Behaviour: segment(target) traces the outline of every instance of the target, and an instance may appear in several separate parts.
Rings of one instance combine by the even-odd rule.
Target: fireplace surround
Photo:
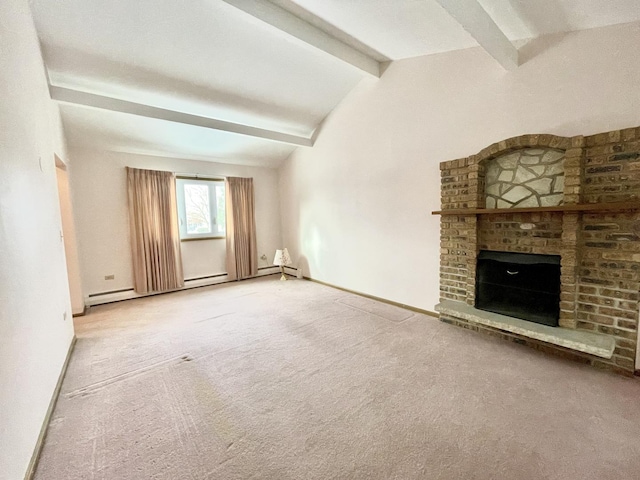
[[[525,135],[498,142],[469,157],[441,163],[441,211],[433,213],[441,215],[440,289],[441,305],[440,319],[463,327],[498,335],[547,351],[627,374],[634,372],[638,323],[638,294],[640,286],[640,127],[588,136],[562,137],[551,135]],[[557,332],[598,342],[604,340],[613,343],[610,354],[591,355],[588,349],[565,348],[565,341],[544,341],[545,335],[528,335],[525,328],[502,328],[500,322],[474,320],[473,310],[476,305],[478,260],[482,251],[493,251],[558,256],[560,265],[560,281]],[[457,304],[461,313],[455,314]]]

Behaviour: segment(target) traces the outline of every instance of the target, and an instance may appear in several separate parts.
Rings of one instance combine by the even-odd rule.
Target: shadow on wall
[[[303,255],[300,255],[297,259],[295,263],[296,268],[297,267],[298,271],[302,271],[302,274],[307,277],[311,277],[309,269],[309,265],[307,257]]]
[[[525,40],[519,48],[520,64],[524,64],[545,51],[559,44],[566,35],[566,32],[571,30],[565,11],[561,5],[559,0],[549,0],[545,2],[543,9],[540,5],[540,2],[533,2],[526,0],[509,0],[513,10],[518,16],[528,31],[530,37],[536,37],[547,34],[555,34],[549,35],[543,39],[537,39]]]
[[[520,65],[524,65],[545,52],[555,47],[560,44],[567,34],[564,33],[560,33],[553,35],[548,35],[541,38],[528,40],[523,42],[516,42],[516,46],[518,46],[519,62]]]
[[[550,33],[563,32],[569,30],[570,26],[564,9],[561,4],[561,0],[548,0],[544,2],[544,6],[540,6],[542,2],[532,2],[529,0],[509,0],[513,10],[530,32],[532,37]]]

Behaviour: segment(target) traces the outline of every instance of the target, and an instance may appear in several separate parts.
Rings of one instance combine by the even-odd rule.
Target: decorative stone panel
[[[562,204],[564,193],[564,150],[547,149],[523,149],[497,157],[487,162],[485,169],[485,186],[486,208],[520,208],[544,206],[557,206]]]

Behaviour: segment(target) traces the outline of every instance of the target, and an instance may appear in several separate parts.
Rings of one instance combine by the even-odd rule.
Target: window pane
[[[187,224],[187,234],[212,233],[210,213],[209,188],[207,185],[190,184],[184,184],[185,201],[185,205]]]
[[[217,233],[224,234],[225,232],[225,188],[224,184],[217,184],[215,190],[216,196],[216,200],[217,214],[216,212],[217,220],[216,225],[217,229]]]

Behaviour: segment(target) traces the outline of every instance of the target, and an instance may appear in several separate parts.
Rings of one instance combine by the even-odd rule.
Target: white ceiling
[[[435,0],[295,0],[300,6],[378,51],[390,59],[394,60],[472,47],[478,44]],[[274,4],[287,5],[287,0],[274,0]]]
[[[311,139],[317,126],[367,73],[288,34],[221,0],[190,0],[184,3],[173,0],[32,0],[32,9],[52,85],[151,106]],[[271,0],[274,4],[306,21],[310,30],[317,27],[379,62],[478,46],[473,37],[434,0]],[[297,146],[255,137],[79,105],[62,104],[63,121],[70,146],[268,166],[277,166]],[[510,41],[550,34],[640,20],[639,0],[477,0]],[[244,3],[266,4],[266,0],[248,0]]]
[[[393,60],[438,53],[472,47],[477,45],[474,39],[434,0],[295,0],[296,4],[358,39]],[[477,0],[511,41],[533,38],[543,34],[566,32],[631,22],[640,20],[640,2],[636,0]],[[271,0],[284,7],[293,0]]]
[[[277,167],[293,150],[295,146],[279,142],[268,141],[248,136],[222,132],[216,130],[104,110],[95,109],[74,105],[64,104],[60,107],[68,143],[76,148],[83,149],[101,149],[119,152],[164,156],[268,167]]]

